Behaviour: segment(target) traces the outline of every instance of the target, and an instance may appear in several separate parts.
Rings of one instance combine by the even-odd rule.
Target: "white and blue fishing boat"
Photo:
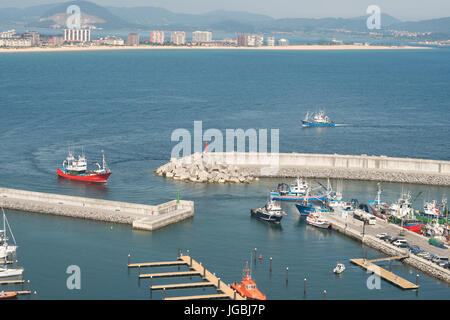
[[[310,117],[309,110],[306,114],[305,118],[302,122],[302,126],[305,127],[333,127],[337,125],[326,115],[324,111],[320,111],[312,114]]]
[[[269,200],[269,202],[264,206],[260,208],[252,209],[250,211],[251,215],[262,220],[275,223],[280,223],[281,220],[283,216],[287,214],[281,210],[283,209],[273,200]]]
[[[300,215],[304,216],[308,216],[311,214],[324,212],[328,212],[328,210],[324,208],[317,204],[306,202],[308,201],[304,201],[300,202],[297,202],[294,204]]]
[[[296,182],[289,187],[287,184],[283,183],[279,184],[276,191],[270,192],[270,198],[274,200],[289,201],[296,201],[321,202],[325,200],[327,196],[326,194],[318,192],[316,193],[310,193],[310,187],[306,181],[301,178],[297,178]]]

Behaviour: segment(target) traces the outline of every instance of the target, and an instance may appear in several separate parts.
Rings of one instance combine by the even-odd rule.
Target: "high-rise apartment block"
[[[152,31],[150,35],[150,43],[157,44],[164,44],[165,38],[164,31]]]
[[[184,31],[175,31],[171,32],[171,42],[176,45],[184,45],[186,42],[186,35]]]

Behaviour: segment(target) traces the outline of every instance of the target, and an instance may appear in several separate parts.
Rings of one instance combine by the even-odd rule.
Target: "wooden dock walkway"
[[[217,291],[217,294],[213,294],[189,296],[171,297],[166,298],[164,293],[163,298],[165,300],[191,300],[214,299],[223,299],[246,300],[238,294],[234,290],[199,263],[189,256],[184,256],[180,255],[177,261],[154,262],[136,263],[128,263],[128,268],[134,268],[149,267],[186,266],[189,268],[189,271],[167,272],[163,273],[153,273],[139,274],[138,279],[149,278],[152,280],[157,278],[176,277],[185,277],[200,276],[204,280],[201,282],[181,283],[177,284],[155,285],[150,284],[150,289],[153,290],[164,290],[177,289],[202,288],[207,287],[215,287]]]
[[[140,273],[139,278],[156,278],[175,277],[185,277],[189,276],[190,277],[195,276],[199,276],[201,275],[200,272],[194,271],[184,271],[180,272],[173,272],[161,273],[141,274]]]
[[[24,282],[24,280],[9,280],[7,281],[0,281],[0,285],[16,284],[23,284]]]
[[[170,261],[162,262],[142,263],[138,263],[128,264],[128,268],[132,268],[151,267],[156,267],[175,266],[185,265],[187,264],[183,261],[177,260],[179,261]]]
[[[176,289],[193,288],[212,287],[216,285],[213,283],[205,281],[204,281],[202,282],[188,283],[176,284],[156,285],[150,287],[151,290],[165,290]]]
[[[172,297],[164,298],[164,300],[203,300],[222,299],[226,299],[230,297],[226,294],[211,294],[209,295],[202,295],[190,296]]]
[[[351,259],[350,261],[355,264],[356,264],[365,269],[378,275],[382,278],[405,290],[410,289],[417,289],[420,287],[413,283],[412,283],[405,279],[398,276],[393,273],[382,268],[371,262],[374,261],[390,260],[388,259],[376,259],[372,260],[360,259]],[[390,257],[393,259],[394,258],[398,259],[398,257]]]

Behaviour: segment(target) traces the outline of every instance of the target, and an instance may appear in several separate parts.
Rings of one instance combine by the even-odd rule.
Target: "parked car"
[[[394,237],[393,239],[389,240],[392,244],[393,243],[399,240],[405,240],[405,238],[401,237]]]
[[[410,246],[409,251],[412,253],[417,255],[418,254],[422,252],[422,251],[419,246],[415,245],[411,245],[413,246]]]
[[[392,238],[392,237],[388,235],[383,238],[381,239],[387,242],[391,242]]]
[[[418,253],[417,252],[417,256],[419,256],[423,258],[425,258],[425,256],[430,255],[429,253],[425,251],[422,251]]]
[[[399,239],[391,243],[394,245],[398,247],[404,248],[409,247],[409,246],[406,240],[404,239]]]
[[[432,254],[431,257],[431,261],[435,263],[438,263],[440,259],[440,257],[438,255],[434,254]]]
[[[440,257],[440,260],[439,258],[438,264],[442,267],[444,267],[448,262],[449,264],[449,260],[448,257]]]
[[[381,234],[377,234],[376,237],[380,239],[383,239],[387,236],[389,235],[386,233],[379,233]]]

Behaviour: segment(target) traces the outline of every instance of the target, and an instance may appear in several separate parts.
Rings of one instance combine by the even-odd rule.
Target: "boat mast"
[[[10,233],[14,243],[14,245],[17,245],[16,242],[14,235],[11,229],[8,221],[6,217],[6,215],[3,208],[2,209],[4,223],[4,227],[5,237],[6,239],[6,226],[8,226],[9,233]]]

